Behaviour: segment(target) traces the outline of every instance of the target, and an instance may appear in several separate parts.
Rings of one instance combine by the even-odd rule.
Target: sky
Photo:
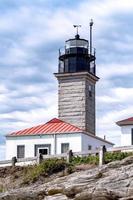
[[[94,20],[93,33],[93,45],[96,49],[96,53],[97,75],[100,79],[96,87],[96,105],[97,135],[102,137],[106,134],[106,139],[120,146],[120,129],[114,122],[133,116],[133,38],[133,1],[129,0],[77,0],[34,0],[30,1],[24,0],[0,0],[0,160],[5,159],[5,135],[13,131],[43,123],[53,118],[58,116],[57,109],[58,111],[57,81],[54,76],[53,73],[58,71],[58,49],[64,46],[64,41],[75,36],[75,30],[72,24],[81,24],[82,26],[79,31],[81,38],[89,39],[89,22],[91,18]]]

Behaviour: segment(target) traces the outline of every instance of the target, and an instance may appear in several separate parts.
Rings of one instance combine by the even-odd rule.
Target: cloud
[[[122,103],[124,106],[125,101],[127,105],[132,104],[133,94],[133,88],[112,88],[114,89],[109,89],[110,96],[109,94],[109,96],[105,95],[100,96],[99,95],[97,99],[99,103],[105,103],[109,104],[114,103]]]
[[[125,64],[124,65],[116,63],[110,63],[112,64],[107,64],[105,68],[105,65],[99,66],[98,67],[98,72],[102,78],[103,79],[107,79],[112,77],[116,77],[116,79],[119,75],[119,77],[121,76],[125,77],[124,76],[133,74],[133,63]]]

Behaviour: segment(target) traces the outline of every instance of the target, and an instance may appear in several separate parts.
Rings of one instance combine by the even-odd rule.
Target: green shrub
[[[38,180],[40,176],[45,176],[62,171],[66,171],[69,174],[75,171],[75,165],[85,164],[98,165],[99,161],[99,157],[98,155],[94,156],[93,155],[90,155],[82,157],[79,156],[73,157],[70,164],[67,164],[65,160],[63,159],[48,159],[44,161],[39,165],[30,166],[25,168],[24,171],[24,175],[23,184],[27,184],[30,182],[34,182]],[[108,152],[106,153],[105,154],[105,163],[107,163],[118,160],[121,160],[133,154],[132,152],[116,152],[110,153],[112,152]],[[2,190],[0,187],[0,191]]]
[[[44,161],[41,164],[28,167],[27,168],[26,170],[25,168],[25,174],[24,178],[23,183],[35,182],[40,176],[44,176],[51,175],[51,174],[59,172],[65,169],[67,165],[65,160],[60,159],[48,159]]]
[[[72,158],[72,162],[70,162],[74,165],[87,164],[98,165],[99,161],[99,157],[98,155],[94,156],[90,155],[89,156],[85,156],[83,157],[77,156]],[[133,152],[106,152],[105,155],[105,163],[108,163],[114,161],[121,160],[129,156],[133,155]]]
[[[114,161],[121,160],[129,156],[133,155],[133,152],[106,152],[105,155],[105,163],[108,163]]]
[[[73,157],[72,162],[72,164],[76,165],[77,164],[92,164],[97,165],[99,161],[99,160],[98,156],[94,156],[91,155],[82,157],[79,156]]]

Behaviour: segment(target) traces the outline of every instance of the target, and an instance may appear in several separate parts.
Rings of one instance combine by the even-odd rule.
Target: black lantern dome
[[[83,72],[87,72],[91,73],[95,75],[95,51],[94,49],[92,54],[92,49],[89,48],[89,44],[88,40],[79,38],[81,37],[79,35],[78,33],[75,37],[75,38],[67,40],[65,43],[65,48],[59,50],[59,73],[68,73]]]

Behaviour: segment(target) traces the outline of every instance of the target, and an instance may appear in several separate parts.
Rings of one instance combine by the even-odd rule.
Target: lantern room
[[[91,49],[90,51],[88,40],[79,38],[81,37],[79,35],[78,33],[75,37],[75,38],[67,40],[65,43],[65,47],[64,48],[59,50],[59,73],[66,73],[83,72],[87,72],[91,73],[95,75],[95,49]]]

